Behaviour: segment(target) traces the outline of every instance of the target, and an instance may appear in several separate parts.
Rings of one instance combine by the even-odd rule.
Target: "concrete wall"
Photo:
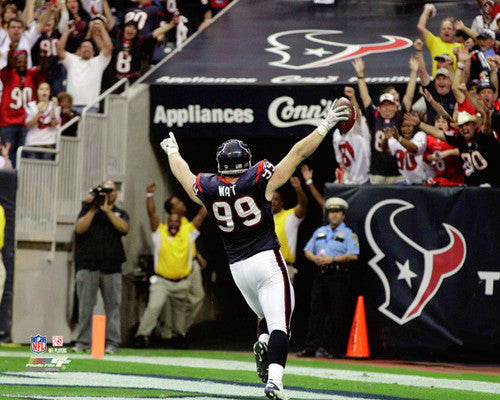
[[[71,248],[73,221],[65,224],[58,224],[57,239],[59,243],[53,261],[48,260],[50,248],[36,243],[17,243],[15,263],[12,340],[16,343],[29,343],[31,335],[47,335],[49,342],[52,335],[63,335],[65,343],[69,343],[76,338],[76,330],[71,321],[74,293],[74,274],[73,255]],[[138,85],[127,92],[129,103],[127,115],[110,116],[113,118],[127,118],[127,130],[122,137],[127,140],[126,171],[119,197],[119,206],[125,209],[130,215],[130,232],[124,239],[127,261],[123,267],[124,274],[130,273],[136,265],[139,254],[146,253],[151,254],[151,234],[145,206],[145,189],[148,182],[155,181],[157,185],[157,205],[159,216],[163,218],[163,201],[168,195],[167,183],[163,177],[165,167],[158,163],[149,140],[149,87],[145,85]],[[124,279],[124,293],[122,305],[122,334],[124,343],[129,340],[142,311],[136,302],[137,292],[133,284]],[[103,314],[102,300],[100,296],[94,312]]]
[[[72,330],[70,322],[73,302],[73,290],[74,284],[72,268],[67,252],[56,252],[54,261],[47,261],[49,251],[24,248],[18,247],[16,251],[14,281],[13,320],[11,336],[14,343],[30,343],[30,337],[39,334],[48,338],[49,343],[52,335],[63,335],[65,342],[70,342],[72,338]]]

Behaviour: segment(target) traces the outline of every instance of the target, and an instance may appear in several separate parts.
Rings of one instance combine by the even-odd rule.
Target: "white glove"
[[[337,98],[332,105],[326,117],[317,129],[320,134],[324,135],[334,127],[338,122],[348,120],[350,115],[348,110],[348,106],[340,106],[336,107],[337,102]]]
[[[175,138],[174,134],[171,132],[169,132],[169,138],[164,139],[160,144],[161,147],[167,155],[170,155],[175,153],[179,153],[179,147]]]

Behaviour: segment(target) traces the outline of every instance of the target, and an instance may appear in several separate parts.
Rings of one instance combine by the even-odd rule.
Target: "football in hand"
[[[347,133],[353,126],[355,122],[356,118],[356,111],[353,105],[347,98],[343,97],[342,97],[337,100],[336,106],[348,106],[349,116],[347,120],[339,122],[336,127],[343,134]]]

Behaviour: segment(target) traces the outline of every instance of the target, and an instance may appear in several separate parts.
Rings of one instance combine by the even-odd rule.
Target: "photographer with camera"
[[[126,211],[117,207],[115,203],[117,196],[117,187],[115,182],[108,180],[92,190],[86,202],[83,206],[75,225],[76,238],[75,240],[76,286],[79,304],[79,331],[74,351],[83,351],[89,349],[91,344],[93,310],[96,303],[98,289],[100,289],[103,297],[106,317],[106,353],[116,353],[120,345],[120,309],[122,290],[121,264],[126,260],[125,254],[121,238],[129,232],[129,217]]]

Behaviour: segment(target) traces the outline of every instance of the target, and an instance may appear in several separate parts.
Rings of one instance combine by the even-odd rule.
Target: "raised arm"
[[[467,62],[470,66],[470,60],[471,56],[467,48],[461,47],[457,53],[457,67],[452,84],[452,90],[455,97],[457,103],[461,103],[465,100],[465,96],[464,92],[460,88],[462,83],[465,82],[464,77],[464,69]]]
[[[113,44],[104,24],[101,20],[96,19],[96,20],[91,21],[90,25],[90,29],[92,37],[97,47],[102,54],[106,57],[110,57],[112,53],[113,48]]]
[[[301,168],[301,172],[304,179],[306,185],[309,189],[311,193],[314,198],[323,209],[324,207],[324,201],[325,203],[323,196],[313,183],[313,170],[309,168],[308,164],[303,164]]]
[[[495,57],[491,56],[487,57],[487,60],[490,67],[490,79],[495,88],[494,94],[493,103],[498,99],[499,84],[498,79],[498,75],[497,70],[499,66],[500,58],[497,54]]]
[[[362,58],[356,58],[352,63],[353,66],[357,75],[358,81],[358,87],[363,106],[365,109],[371,104],[372,100],[369,94],[368,87],[365,81],[365,64]]]
[[[426,86],[430,83],[431,79],[429,75],[426,67],[424,58],[423,53],[423,46],[424,44],[421,39],[417,39],[414,43],[414,49],[416,50],[416,54],[418,62],[418,73],[420,78],[420,82],[422,86]]]
[[[35,0],[26,0],[25,5],[25,6],[21,15],[21,19],[22,19],[26,27],[28,27],[34,19],[35,17]]]
[[[49,5],[42,13],[38,19],[37,23],[35,28],[37,33],[40,34],[42,33],[53,12],[53,7],[50,2]]]
[[[179,152],[179,147],[173,133],[169,131],[169,138],[163,140],[160,145],[165,152],[167,153],[170,167],[172,172],[176,178],[181,184],[188,195],[196,203],[202,205],[201,200],[194,194],[193,186],[196,181],[196,176],[191,171],[188,164],[182,157]]]
[[[300,179],[297,177],[292,176],[290,179],[290,183],[295,190],[297,195],[297,204],[294,209],[294,212],[297,218],[301,219],[306,215],[308,207],[308,199],[302,187]]]
[[[422,131],[441,140],[446,141],[446,138],[442,130],[433,126],[420,121],[419,117],[409,113],[404,114],[404,119],[417,128]]]
[[[156,189],[156,183],[149,183],[146,188],[146,206],[149,219],[150,223],[151,231],[154,232],[157,230],[160,223],[159,218],[156,212],[156,208],[154,200],[154,193]]]
[[[115,24],[115,20],[110,8],[108,1],[109,0],[103,0],[102,5],[103,3],[103,13],[106,20],[105,29],[109,32],[114,28]]]
[[[462,20],[457,19],[457,20],[454,21],[454,27],[456,31],[462,31],[475,41],[476,41],[478,34],[478,33],[473,30],[469,28],[464,24]]]
[[[450,120],[452,120],[452,118],[443,106],[435,100],[430,92],[426,89],[424,89],[420,88],[422,94],[430,105],[435,109],[438,115],[443,116],[449,119]]]
[[[356,121],[359,125],[361,122],[361,111],[356,97],[354,88],[347,86],[345,87],[344,88],[344,94],[354,106],[356,114]]]
[[[332,105],[326,117],[320,125],[307,136],[296,143],[285,157],[276,165],[275,170],[267,185],[265,196],[267,200],[271,201],[273,192],[287,182],[299,164],[313,153],[324,139],[326,135],[338,122],[348,119],[349,113],[347,106],[336,106],[337,100],[335,100]]]
[[[199,230],[202,224],[206,217],[207,217],[208,213],[205,207],[202,205],[199,210],[196,216],[193,218],[192,222],[195,227]]]
[[[488,136],[492,134],[492,111],[490,107],[488,107],[485,103],[484,108],[484,113],[482,113],[483,119],[483,123],[480,130],[481,133]]]
[[[66,58],[66,53],[65,48],[69,37],[74,30],[74,21],[70,21],[67,25],[67,28],[59,39],[57,45],[57,54],[60,59],[63,60]]]
[[[67,27],[69,20],[69,14],[68,10],[66,6],[66,1],[64,0],[58,0],[58,6],[60,10],[60,17],[58,25],[58,29],[61,34],[63,34],[67,28]]]
[[[407,89],[403,98],[403,103],[407,111],[412,109],[411,108],[415,92],[416,87],[417,73],[419,69],[419,61],[418,56],[412,56],[409,61],[410,73],[410,79],[407,85]]]
[[[427,38],[430,32],[427,28],[426,26],[428,21],[431,17],[433,14],[433,9],[426,4],[420,17],[419,18],[417,25],[417,29],[419,33],[424,41],[428,39]]]

